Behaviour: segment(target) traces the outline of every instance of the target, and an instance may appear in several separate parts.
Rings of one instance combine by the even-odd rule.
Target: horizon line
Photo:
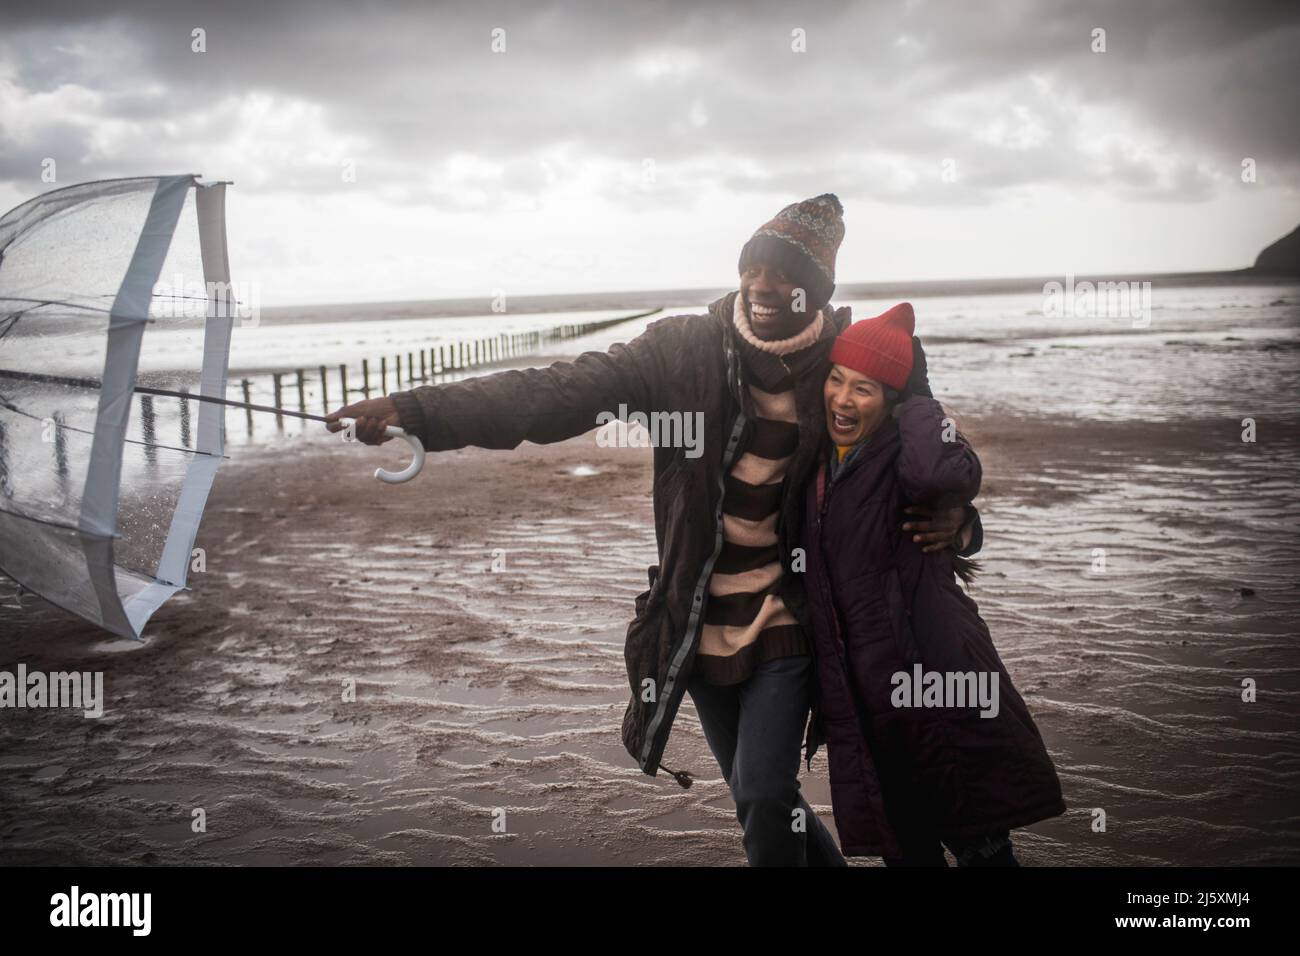
[[[884,293],[911,286],[918,297],[932,297],[969,290],[987,294],[1020,291],[1071,276],[1082,281],[1168,281],[1197,285],[1226,280],[1248,284],[1267,284],[1271,281],[1286,284],[1300,282],[1300,275],[1261,272],[1253,266],[1237,269],[1184,272],[1140,273],[1093,272],[1035,276],[857,281],[836,283],[834,298],[861,298],[873,291]],[[660,298],[646,298],[668,294],[705,298],[734,290],[736,285],[609,290],[577,290],[561,292],[528,292],[510,295],[507,299],[532,301],[606,298],[610,308],[637,307],[649,302],[660,305],[672,304]],[[493,295],[487,294],[394,299],[338,300],[290,303],[264,306],[266,310],[338,307],[444,305],[492,301]]]

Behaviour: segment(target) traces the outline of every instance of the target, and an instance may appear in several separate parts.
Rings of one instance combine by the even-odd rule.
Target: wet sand
[[[693,789],[639,773],[618,737],[627,691],[621,641],[654,554],[648,449],[598,448],[593,433],[567,442],[503,452],[469,449],[435,456],[410,486],[383,487],[369,476],[375,465],[404,460],[400,442],[378,451],[295,437],[280,448],[242,448],[221,470],[199,536],[208,568],[155,616],[143,646],[113,641],[27,597],[27,610],[0,609],[0,668],[104,670],[107,706],[100,720],[60,711],[0,711],[0,863],[744,865],[735,810],[686,697],[664,760],[697,775]],[[1026,865],[1300,863],[1297,626],[1300,622],[1300,510],[1293,482],[1300,459],[1300,422],[1272,423],[1266,442],[1244,446],[1234,421],[1080,423],[1056,417],[960,417],[984,458],[985,572],[972,592],[1058,766],[1070,812],[1012,835]],[[824,750],[802,776],[805,795],[832,829]],[[1258,681],[1258,703],[1240,701],[1242,679]],[[191,832],[194,809],[205,810],[207,832]],[[1106,572],[1093,571],[1094,548],[1107,549]],[[1093,832],[1094,808],[1106,811],[1106,832]],[[341,700],[346,680],[355,681],[355,702]],[[506,570],[490,570],[500,548]]]

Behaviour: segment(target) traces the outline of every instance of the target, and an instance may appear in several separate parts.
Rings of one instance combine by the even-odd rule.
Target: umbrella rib
[[[99,539],[116,539],[119,535],[102,535],[82,529],[74,525],[26,514],[1,507],[0,512],[24,520],[46,525],[64,530],[72,531],[84,536]]]
[[[34,303],[22,311],[26,312],[34,308],[50,305],[58,305],[86,311],[108,313],[112,309],[93,306],[82,303],[63,300],[49,299],[38,299],[14,296],[0,296],[0,301]],[[113,298],[108,294],[97,294],[101,298]]]

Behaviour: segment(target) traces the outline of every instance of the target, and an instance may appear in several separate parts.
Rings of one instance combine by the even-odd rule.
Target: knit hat
[[[835,287],[835,257],[844,235],[843,209],[836,195],[827,193],[785,207],[770,221],[758,229],[742,249],[738,268],[742,274],[754,263],[763,262],[780,267],[800,287],[806,291],[809,311],[819,309],[828,303]]]
[[[906,385],[912,370],[913,360],[912,338],[915,326],[914,310],[910,303],[904,302],[875,317],[856,322],[837,337],[830,352],[830,361],[880,382],[889,387],[901,391]]]

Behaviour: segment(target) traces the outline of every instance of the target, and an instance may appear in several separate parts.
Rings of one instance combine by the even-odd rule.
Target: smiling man
[[[544,444],[583,435],[612,412],[702,414],[704,453],[693,457],[682,448],[654,447],[653,503],[659,563],[648,570],[648,589],[637,597],[624,648],[631,694],[622,725],[623,744],[646,774],[663,769],[689,787],[690,773],[661,764],[673,720],[688,689],[700,716],[706,739],[732,792],[750,865],[844,865],[834,839],[798,791],[799,748],[806,724],[808,761],[817,749],[821,730],[807,721],[815,688],[800,556],[791,552],[802,528],[802,488],[816,462],[824,431],[823,393],[832,343],[851,321],[848,308],[831,309],[836,254],[845,230],[838,198],[826,194],[788,206],[754,234],[741,251],[739,289],[714,302],[705,314],[673,316],[652,323],[634,340],[543,368],[505,371],[455,383],[421,387],[344,407],[331,414],[330,430],[339,431],[342,417],[357,418],[355,435],[365,443],[381,443],[385,426],[399,424],[432,451],[474,446],[510,450],[526,440]],[[968,509],[958,508],[912,520],[910,529],[931,550],[970,540],[967,553],[979,549],[978,515],[963,529]]]

